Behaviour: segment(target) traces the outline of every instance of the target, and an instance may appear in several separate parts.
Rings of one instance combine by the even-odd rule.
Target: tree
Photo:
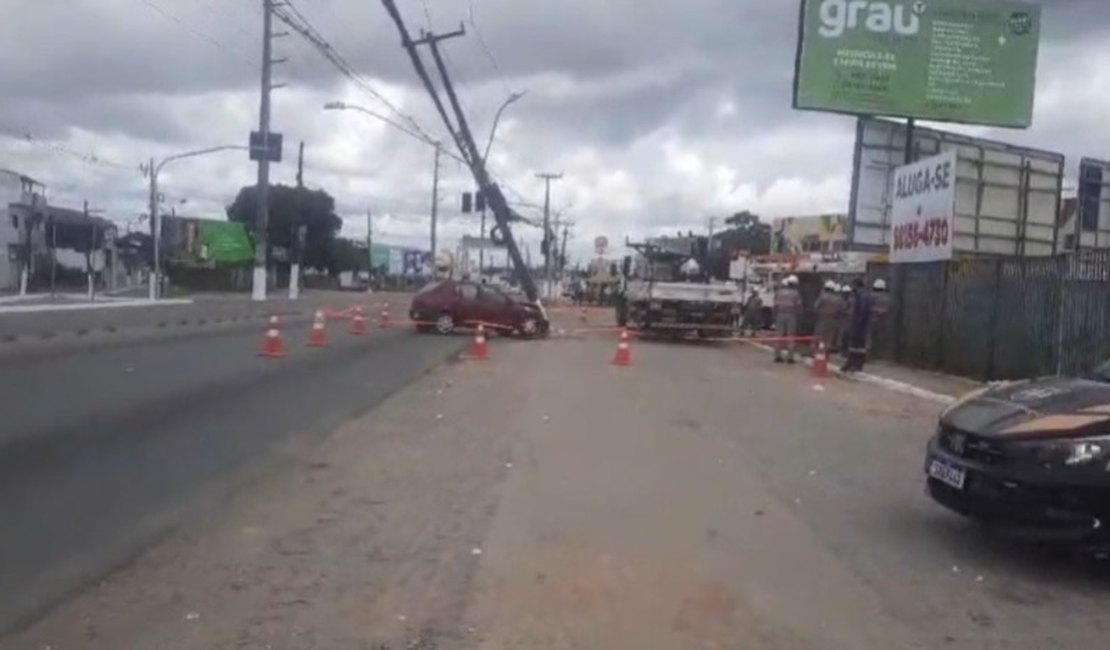
[[[268,244],[271,250],[275,247],[283,247],[292,252],[296,229],[302,225],[307,227],[304,255],[304,265],[320,270],[328,269],[332,242],[336,237],[342,225],[342,220],[335,213],[335,200],[325,191],[282,185],[276,185],[269,188],[269,202]],[[258,209],[257,186],[247,186],[240,190],[234,202],[227,209],[228,219],[242,223],[253,234]]]
[[[728,277],[730,263],[737,253],[743,251],[755,255],[765,255],[771,252],[771,226],[761,221],[759,217],[746,209],[725,219],[724,223],[729,227],[714,235],[714,240],[709,258],[710,273],[716,278],[723,279]]]
[[[369,254],[365,242],[358,242],[343,238],[335,238],[329,245],[326,266],[329,273],[333,276],[345,271],[351,271],[358,272],[369,268]]]

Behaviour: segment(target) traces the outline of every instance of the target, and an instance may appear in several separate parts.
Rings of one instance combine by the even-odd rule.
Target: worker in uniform
[[[797,326],[799,317],[802,310],[802,300],[797,289],[798,283],[798,276],[791,275],[785,279],[775,294],[774,301],[777,342],[775,348],[775,362],[781,364],[784,360],[788,363],[795,363],[795,343],[794,338],[797,334]]]
[[[744,314],[743,323],[741,329],[742,334],[749,335],[754,335],[763,329],[763,301],[756,289],[752,288],[744,307]]]
[[[837,284],[830,280],[825,283],[821,294],[814,304],[814,310],[816,314],[815,337],[812,348],[815,355],[818,349],[823,342],[826,353],[833,349],[838,327],[837,318],[843,307],[843,301],[839,293]]]
[[[867,291],[862,280],[858,279],[853,282],[853,306],[849,329],[848,346],[842,370],[848,373],[862,371],[867,358],[867,348],[873,312],[874,302],[872,295]]]
[[[854,306],[854,295],[851,284],[845,283],[840,286],[840,293],[843,304],[837,343],[838,351],[846,355],[850,346],[849,339],[852,317]]]
[[[834,315],[833,331],[828,351],[830,355],[839,353],[843,346],[847,320],[849,316],[848,311],[848,305],[845,290],[845,286],[834,282],[832,290],[838,299],[836,311]]]
[[[882,279],[878,279],[873,283],[871,295],[873,300],[872,309],[872,316],[869,329],[868,352],[872,356],[878,351],[877,344],[881,348],[885,342],[885,325],[890,309],[890,295],[887,291],[887,282]]]

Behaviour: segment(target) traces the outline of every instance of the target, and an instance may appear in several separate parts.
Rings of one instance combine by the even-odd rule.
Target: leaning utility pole
[[[480,191],[484,194],[497,222],[497,240],[505,246],[516,270],[521,285],[531,301],[539,300],[538,291],[511,231],[511,223],[514,217],[499,187],[493,183],[485,166],[485,162],[476,145],[439,50],[438,41],[464,35],[464,28],[446,35],[424,34],[419,41],[412,41],[394,0],[382,0],[383,5],[398,29],[404,47],[409,55],[415,70],[429,94],[448,131],[451,135],[463,159],[469,166]],[[423,43],[429,46],[458,125],[456,130],[430,77],[417,48]]]
[[[270,167],[269,145],[271,110],[272,70],[273,63],[272,52],[273,33],[272,28],[273,0],[263,0],[263,36],[259,130],[261,145],[264,149],[258,156],[257,191],[258,206],[255,227],[255,263],[252,284],[252,299],[256,301],[265,301],[267,296],[267,259],[269,211],[268,206]]]
[[[434,163],[430,235],[430,250],[432,261],[432,273],[433,277],[437,277],[437,221],[438,215],[440,158],[442,150],[442,144],[436,141]]]
[[[544,269],[545,291],[549,300],[551,297],[551,256],[553,241],[551,236],[550,219],[550,189],[552,180],[559,180],[563,178],[563,173],[537,173],[536,177],[545,181],[545,195],[543,229],[544,244],[543,248],[544,258]]]

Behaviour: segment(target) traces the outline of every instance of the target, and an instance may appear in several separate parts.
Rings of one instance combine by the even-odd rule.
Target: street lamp
[[[495,115],[491,128],[487,144],[483,154],[483,163],[487,162],[490,150],[494,141],[497,128],[501,117],[504,110],[514,103],[518,101],[524,97],[526,93],[522,92],[512,92],[509,96],[501,105]]]
[[[367,108],[360,106],[338,101],[325,103],[324,110],[353,110],[367,114],[418,140],[435,148],[430,235],[430,251],[432,259],[433,273],[436,267],[437,237],[438,189],[439,183],[440,155],[444,152],[441,142],[431,140],[410,130],[387,117]]]
[[[153,245],[154,268],[150,279],[149,292],[149,300],[156,300],[159,296],[161,265],[160,252],[161,216],[158,211],[158,177],[161,171],[168,163],[183,159],[225,151],[234,150],[251,150],[250,146],[234,145],[223,145],[214,147],[185,152],[167,157],[156,164],[152,157],[149,167],[145,171],[150,174],[150,191],[149,204]]]

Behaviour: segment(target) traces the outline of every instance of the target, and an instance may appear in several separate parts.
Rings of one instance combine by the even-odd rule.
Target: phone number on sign
[[[948,244],[950,233],[950,228],[948,220],[943,218],[938,218],[921,221],[914,221],[893,227],[894,251],[910,250],[919,248],[944,246]]]

